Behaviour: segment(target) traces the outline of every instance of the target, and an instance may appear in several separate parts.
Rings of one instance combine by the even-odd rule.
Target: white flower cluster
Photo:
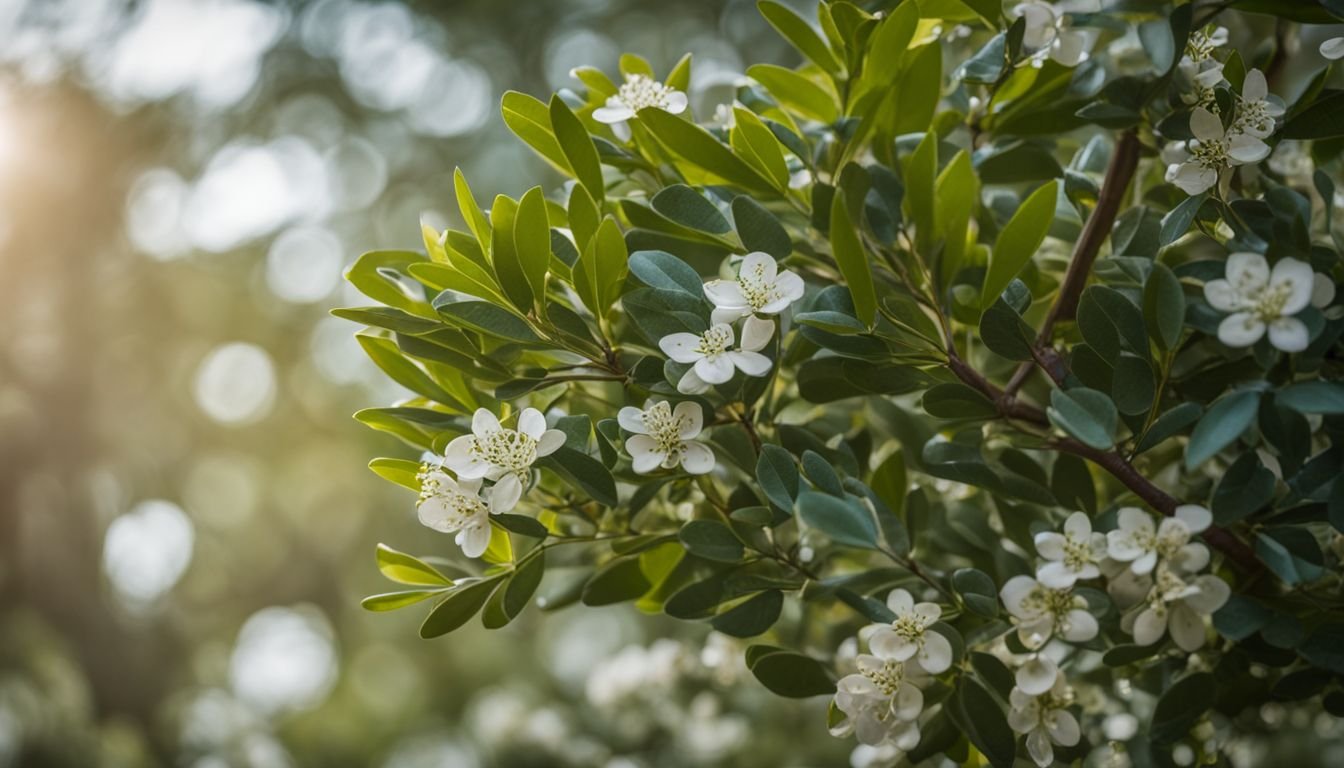
[[[1229,347],[1251,346],[1268,333],[1270,344],[1285,352],[1300,352],[1308,346],[1310,339],[1307,326],[1294,316],[1308,306],[1325,307],[1335,298],[1335,285],[1329,277],[1315,272],[1309,264],[1292,258],[1282,258],[1271,270],[1265,258],[1258,253],[1240,252],[1228,256],[1225,269],[1226,278],[1205,282],[1204,297],[1213,308],[1230,314],[1219,325],[1218,338]]]
[[[618,424],[633,435],[626,440],[625,446],[632,458],[632,467],[636,473],[647,474],[659,468],[674,469],[679,466],[692,474],[706,474],[715,467],[715,458],[711,449],[693,439],[700,435],[703,427],[703,416],[701,408],[697,403],[685,401],[673,408],[669,402],[649,400],[644,409],[627,406],[618,411]]]
[[[1029,53],[1034,66],[1041,66],[1047,58],[1067,67],[1073,67],[1086,60],[1094,36],[1086,32],[1073,29],[1068,15],[1076,13],[1089,13],[1101,10],[1101,0],[1065,0],[1061,2],[1046,2],[1042,0],[1029,0],[1013,7],[1013,15],[1024,19],[1023,48]]]
[[[1118,514],[1119,527],[1107,534],[1107,550],[1112,563],[1108,564],[1110,594],[1125,612],[1120,625],[1141,645],[1153,645],[1169,632],[1176,645],[1189,653],[1202,647],[1206,639],[1205,618],[1221,608],[1231,594],[1229,586],[1215,575],[1198,573],[1209,565],[1210,554],[1206,546],[1190,539],[1210,526],[1213,518],[1206,508],[1196,505],[1184,505],[1177,508],[1174,515],[1155,525],[1152,515],[1133,507],[1122,508]]]
[[[686,110],[689,102],[686,94],[642,74],[626,74],[625,80],[616,93],[608,98],[603,106],[593,110],[592,117],[599,122],[610,125],[615,136],[622,141],[627,141],[632,136],[627,122],[643,108],[658,108],[672,114],[678,114]]]
[[[559,449],[565,442],[564,432],[547,428],[545,417],[536,409],[526,408],[519,414],[516,429],[504,428],[496,415],[485,409],[478,409],[473,416],[472,433],[455,438],[446,448],[441,466],[426,467],[420,474],[421,489],[418,505],[418,516],[421,523],[437,531],[456,534],[456,541],[467,557],[480,557],[488,547],[491,535],[489,515],[509,512],[515,507],[531,477],[533,462]],[[486,480],[493,482],[489,487],[483,487]],[[454,478],[445,468],[456,474]]]
[[[871,626],[868,641],[871,654],[858,654],[857,671],[842,678],[837,684],[834,707],[845,716],[831,728],[832,735],[843,737],[852,734],[864,745],[906,751],[915,748],[920,738],[918,719],[923,709],[923,693],[920,686],[929,676],[945,672],[952,664],[952,650],[948,639],[930,627],[941,618],[941,608],[933,602],[916,602],[908,590],[896,589],[888,594],[887,606],[895,616],[891,623]]]
[[[1276,120],[1286,112],[1283,102],[1269,92],[1264,74],[1256,68],[1246,72],[1233,114],[1226,126],[1218,111],[1215,88],[1224,81],[1223,65],[1213,58],[1214,49],[1227,42],[1227,30],[1219,28],[1211,32],[1198,32],[1192,35],[1179,68],[1194,89],[1183,97],[1193,108],[1190,118],[1191,140],[1172,142],[1162,149],[1162,157],[1168,164],[1166,179],[1191,195],[1199,194],[1230,178],[1226,172],[1233,167],[1259,162],[1269,156],[1270,146],[1263,140],[1275,132]]]
[[[790,271],[780,272],[774,258],[762,252],[754,252],[744,256],[737,280],[711,280],[704,285],[704,293],[714,305],[710,328],[701,334],[673,333],[661,339],[658,346],[675,362],[693,365],[679,380],[676,388],[684,394],[700,394],[708,391],[712,386],[730,381],[737,370],[755,377],[765,376],[772,367],[771,359],[760,353],[775,333],[775,321],[760,316],[777,316],[803,295],[805,285],[798,275]],[[736,336],[731,323],[745,317],[738,346],[733,349]]]
[[[1026,746],[1033,761],[1042,768],[1051,765],[1054,761],[1053,745],[1072,747],[1078,744],[1082,735],[1078,721],[1068,709],[1074,702],[1074,693],[1062,672],[1057,671],[1055,677],[1046,690],[1035,694],[1029,693],[1018,686],[1010,690],[1008,722],[1013,731],[1026,736]]]

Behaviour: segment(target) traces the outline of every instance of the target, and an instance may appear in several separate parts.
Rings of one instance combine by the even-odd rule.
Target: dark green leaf
[[[429,639],[449,633],[460,627],[478,613],[498,583],[498,578],[490,578],[460,586],[452,591],[432,609],[422,624],[419,633],[422,638]]]
[[[790,698],[804,698],[822,695],[829,695],[835,693],[835,684],[828,670],[818,661],[802,654],[760,646],[753,646],[748,649],[748,662],[753,675],[767,688],[778,695]],[[760,648],[769,649],[752,654],[752,650]]]
[[[793,456],[785,449],[776,445],[768,444],[763,446],[756,467],[756,475],[762,490],[771,503],[782,510],[791,511],[798,496],[800,476]]]
[[[1259,396],[1256,392],[1243,390],[1227,394],[1214,403],[1200,419],[1191,436],[1186,450],[1185,465],[1187,469],[1194,469],[1239,438],[1255,419],[1258,410]]]
[[[756,595],[751,598],[714,618],[711,623],[715,630],[734,637],[744,638],[758,635],[766,631],[778,620],[783,604],[783,594],[777,590],[769,590]]]
[[[840,545],[871,549],[877,544],[878,530],[870,512],[854,501],[811,491],[805,491],[800,494],[796,503],[796,513],[805,523],[828,536],[834,542]]]
[[[1056,389],[1051,392],[1051,406],[1046,410],[1051,423],[1088,446],[1102,450],[1108,450],[1114,446],[1114,436],[1118,423],[1118,415],[1114,403],[1103,393],[1081,387],[1068,390]]]
[[[734,563],[741,561],[744,554],[744,548],[741,542],[725,524],[714,520],[703,519],[690,521],[680,529],[679,538],[687,550],[695,556],[714,561]]]
[[[1205,672],[1200,672],[1181,678],[1165,691],[1159,699],[1152,718],[1150,737],[1154,744],[1169,745],[1185,737],[1190,730],[1213,705],[1216,699],[1217,683],[1213,675]]]

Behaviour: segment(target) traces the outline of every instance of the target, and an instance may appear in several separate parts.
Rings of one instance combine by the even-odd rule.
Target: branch
[[[1097,204],[1085,224],[1077,243],[1060,289],[1038,335],[1033,353],[1036,362],[1054,376],[1055,372],[1042,358],[1052,341],[1054,326],[1058,321],[1072,319],[1075,315],[1080,295],[1085,287],[1101,246],[1109,236],[1127,189],[1137,168],[1141,146],[1134,128],[1123,133],[1114,149],[1099,193]],[[1005,389],[1008,396],[1014,395],[1030,374],[1033,361],[1027,361],[1018,367]]]
[[[1151,482],[1120,454],[1114,451],[1103,451],[1084,444],[1072,438],[1064,437],[1051,441],[1050,446],[1056,450],[1077,455],[1103,468],[1146,503],[1164,515],[1171,517],[1181,502]],[[996,386],[964,361],[953,349],[949,349],[948,367],[962,382],[982,393],[995,405],[1001,416],[1049,428],[1051,424],[1045,413],[1036,407],[1018,400]],[[1252,574],[1260,569],[1260,564],[1253,551],[1232,533],[1216,526],[1212,526],[1203,533],[1204,540],[1221,552],[1242,571]]]

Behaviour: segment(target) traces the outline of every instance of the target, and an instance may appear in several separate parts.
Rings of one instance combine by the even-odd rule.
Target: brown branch
[[[1114,149],[1099,193],[1097,205],[1087,220],[1078,240],[1061,286],[1038,335],[1033,352],[1034,360],[1022,363],[1014,373],[1005,389],[1009,397],[1013,396],[1023,384],[1032,370],[1033,362],[1039,364],[1058,381],[1055,371],[1041,359],[1052,343],[1054,327],[1058,321],[1072,319],[1076,312],[1080,296],[1085,286],[1101,247],[1110,234],[1126,192],[1137,168],[1141,146],[1135,129],[1130,129],[1123,134]]]
[[[1071,438],[1065,437],[1052,440],[1050,445],[1053,449],[1079,456],[1103,468],[1146,503],[1164,515],[1171,517],[1181,502],[1151,482],[1118,452],[1096,449]],[[1050,423],[1045,413],[1036,407],[1021,401],[996,386],[963,360],[954,349],[949,349],[948,368],[964,383],[982,393],[993,403],[1003,417],[1049,428]],[[1203,533],[1204,540],[1221,552],[1240,570],[1252,574],[1262,567],[1253,551],[1232,533],[1216,526],[1212,526]]]

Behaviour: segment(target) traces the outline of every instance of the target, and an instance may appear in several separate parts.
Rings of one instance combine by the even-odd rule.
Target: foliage
[[[761,13],[806,59],[798,69],[759,65],[712,121],[696,122],[687,103],[690,57],[659,78],[640,56],[623,56],[619,84],[593,68],[575,71],[582,88],[541,100],[515,92],[503,97],[504,119],[517,136],[571,181],[549,197],[540,186],[481,208],[460,172],[452,182],[466,230],[424,228],[425,252],[366,253],[348,275],[379,306],[337,311],[363,325],[364,350],[413,397],[357,416],[422,452],[423,462],[375,459],[378,474],[419,493],[420,519],[481,558],[443,564],[380,548],[383,572],[410,589],[366,602],[379,611],[432,600],[421,636],[442,636],[474,618],[499,628],[527,609],[624,602],[757,641],[745,651],[746,667],[781,697],[834,696],[830,729],[912,763],[934,755],[1010,766],[1020,754],[1042,765],[1085,757],[1108,713],[1142,713],[1143,728],[1117,739],[1159,765],[1182,753],[1213,762],[1223,746],[1214,722],[1238,721],[1270,699],[1313,700],[1339,712],[1339,547],[1344,498],[1338,482],[1344,387],[1338,380],[1344,315],[1335,301],[1339,257],[1330,215],[1344,123],[1332,119],[1327,63],[1290,108],[1270,92],[1284,64],[1283,29],[1337,18],[1330,2],[1285,12],[1277,43],[1252,56],[1229,50],[1221,21],[1277,5],[1124,3],[1097,13],[1035,1],[1005,14],[996,2],[821,3],[814,24],[767,0]],[[1285,172],[1265,159],[1306,151],[1312,172]],[[833,653],[862,627],[866,653]]]

